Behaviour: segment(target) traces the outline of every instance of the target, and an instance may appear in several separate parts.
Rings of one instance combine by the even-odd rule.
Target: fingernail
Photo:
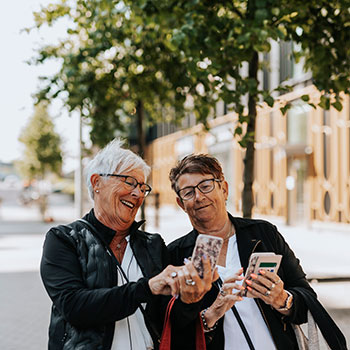
[[[189,262],[189,259],[188,258],[184,258],[184,262],[185,264]]]
[[[207,259],[207,255],[205,254],[203,254],[204,261],[205,260]]]
[[[264,270],[259,270],[259,273],[263,275],[265,275],[266,271]]]
[[[241,297],[239,297],[239,301],[242,301],[244,299]]]
[[[251,274],[250,276],[255,279],[258,277],[256,274],[252,273]]]
[[[249,285],[253,284],[252,283],[252,281],[248,280],[246,280],[246,283]]]
[[[179,295],[178,294],[174,294],[175,299],[178,299]]]
[[[252,291],[252,288],[248,286],[247,285],[247,289],[250,291]]]

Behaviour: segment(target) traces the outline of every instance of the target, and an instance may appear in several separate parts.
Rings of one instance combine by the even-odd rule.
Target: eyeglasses
[[[215,182],[221,182],[223,181],[218,179],[212,178],[214,179],[207,179],[200,182],[195,186],[189,186],[182,189],[176,192],[179,197],[183,200],[189,200],[193,198],[195,194],[195,190],[197,187],[199,191],[204,194],[210,193],[214,189],[215,185]]]
[[[99,176],[113,177],[117,177],[123,179],[123,181],[130,189],[134,189],[138,186],[139,186],[141,191],[145,197],[151,192],[152,188],[147,184],[143,183],[139,183],[134,177],[125,175],[113,174],[99,174]]]

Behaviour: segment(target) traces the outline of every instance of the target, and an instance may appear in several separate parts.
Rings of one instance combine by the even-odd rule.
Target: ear
[[[184,212],[186,212],[186,210],[184,206],[183,202],[177,195],[176,200],[177,204],[181,207]]]
[[[227,182],[225,179],[222,183],[222,187],[224,195],[225,201],[228,199],[229,190],[228,187],[229,187]]]
[[[91,175],[90,180],[94,191],[95,190],[98,188],[100,181],[100,176],[97,174],[95,173]]]

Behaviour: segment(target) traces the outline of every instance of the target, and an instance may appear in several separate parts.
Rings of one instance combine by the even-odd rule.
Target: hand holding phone
[[[248,268],[247,268],[244,279],[242,284],[245,289],[247,285],[245,280],[250,280],[252,279],[250,275],[253,273],[257,275],[259,274],[259,270],[266,270],[272,272],[277,273],[283,255],[278,255],[272,252],[260,252],[258,253],[254,253],[250,256]]]
[[[195,247],[194,248],[191,260],[193,264],[197,271],[201,279],[204,275],[204,270],[202,260],[202,256],[205,254],[210,261],[211,269],[213,274],[217,261],[218,260],[223,243],[223,239],[221,237],[211,236],[212,235],[199,234],[197,238]]]

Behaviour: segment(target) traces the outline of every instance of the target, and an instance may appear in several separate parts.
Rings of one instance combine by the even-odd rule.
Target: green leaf
[[[335,101],[337,102],[334,102],[331,104],[336,110],[340,112],[343,108],[343,106],[341,102],[339,101]]]
[[[302,95],[301,98],[303,101],[308,102],[310,98],[309,95],[305,94],[306,95]]]
[[[265,98],[264,97],[264,101],[268,104],[269,107],[273,107],[274,103],[274,98],[270,95]]]

